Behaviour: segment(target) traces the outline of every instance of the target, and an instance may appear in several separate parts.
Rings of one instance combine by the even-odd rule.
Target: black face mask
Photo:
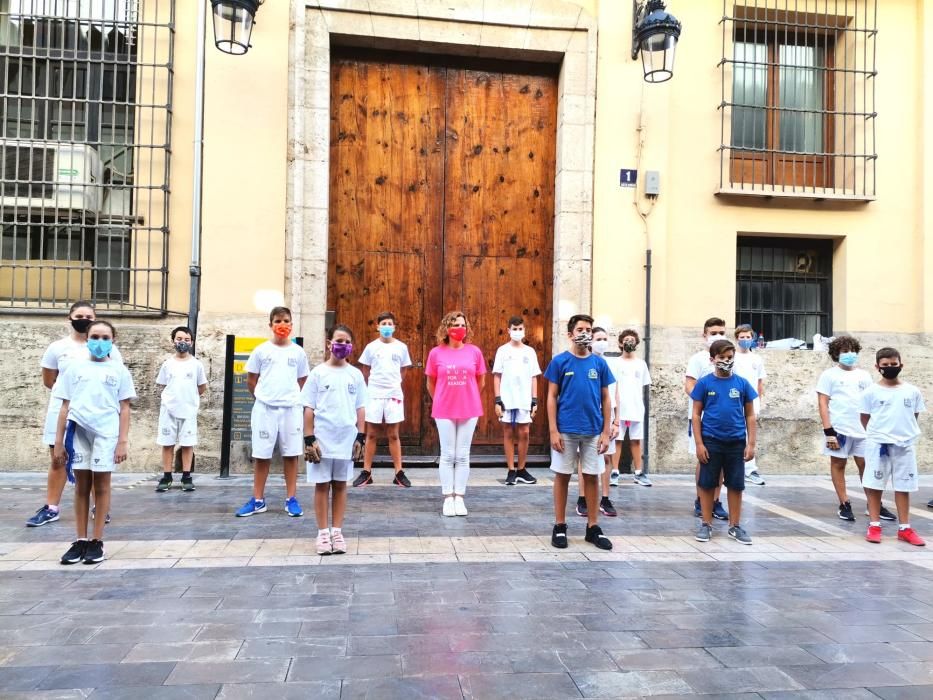
[[[89,319],[85,319],[70,319],[71,325],[75,331],[82,334],[86,333],[93,322],[93,320]]]
[[[880,367],[879,370],[883,377],[890,380],[896,379],[903,368],[903,367],[899,365],[897,366],[890,366]]]

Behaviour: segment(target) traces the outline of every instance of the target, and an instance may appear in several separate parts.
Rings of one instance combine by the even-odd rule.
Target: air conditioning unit
[[[2,155],[0,162],[0,206],[6,213],[13,213],[18,218],[41,212],[54,212],[56,219],[68,211],[71,216],[82,213],[97,216],[101,209],[103,168],[99,155],[93,147],[81,144],[63,144],[38,141],[0,140]]]

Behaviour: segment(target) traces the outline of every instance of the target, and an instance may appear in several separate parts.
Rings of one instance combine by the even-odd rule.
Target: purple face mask
[[[353,349],[353,343],[348,343],[332,342],[331,347],[331,352],[334,357],[341,360],[351,356]]]

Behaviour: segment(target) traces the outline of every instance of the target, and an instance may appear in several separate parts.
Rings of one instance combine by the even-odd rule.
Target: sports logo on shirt
[[[105,381],[106,385],[112,387],[116,387],[118,383],[116,376],[112,375],[107,375]]]
[[[588,370],[588,378],[591,379],[598,379],[598,371],[594,368],[592,368]]]
[[[259,434],[260,439],[269,439],[270,435],[269,431],[261,430],[260,429]]]
[[[288,358],[288,366],[291,367],[297,367],[297,358]]]
[[[729,393],[729,397],[735,399],[740,398],[740,393],[738,389],[736,388],[731,388]]]
[[[904,406],[910,408],[912,407],[912,399],[908,398],[904,398]]]
[[[84,462],[84,454],[82,453],[75,452],[72,459],[72,464],[80,464]]]
[[[880,470],[876,470],[875,469],[874,474],[875,479],[880,480],[884,478],[884,472]]]
[[[348,387],[348,391],[350,394],[354,394],[357,392],[357,388],[355,384],[350,384]]]

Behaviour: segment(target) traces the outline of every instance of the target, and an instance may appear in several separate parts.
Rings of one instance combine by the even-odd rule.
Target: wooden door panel
[[[487,370],[491,372],[496,349],[510,340],[504,324],[511,315],[522,315],[526,321],[526,341],[536,352],[543,372],[547,357],[546,350],[549,345],[549,325],[545,326],[527,304],[529,295],[523,282],[533,279],[543,286],[550,286],[538,261],[530,258],[463,256],[461,260],[461,288],[459,292],[463,309],[469,309],[471,328],[478,344],[480,339],[489,339],[489,344],[482,348],[487,361]],[[484,414],[477,426],[474,444],[499,445],[501,441],[501,427],[493,410],[494,394],[492,375],[488,373],[483,396]],[[546,415],[543,410],[532,426],[532,444],[547,444],[548,436]],[[543,390],[543,379],[538,379],[538,403],[543,407],[546,394]]]

